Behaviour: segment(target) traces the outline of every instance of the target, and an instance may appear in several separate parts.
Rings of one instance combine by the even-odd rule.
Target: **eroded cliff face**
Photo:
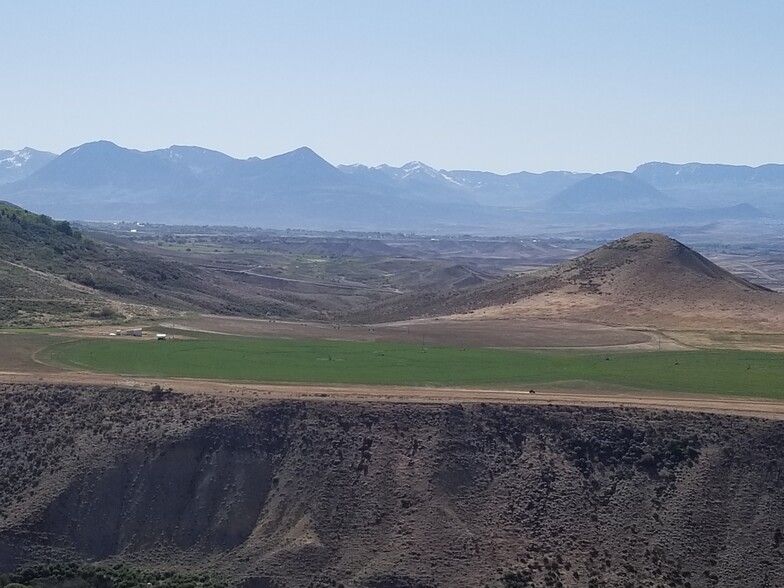
[[[121,559],[140,565],[208,570],[250,588],[341,585],[383,588],[437,586],[774,586],[784,584],[784,423],[723,416],[639,410],[528,406],[266,402],[256,399],[173,394],[156,396],[133,390],[15,386],[0,391],[0,568],[5,569],[50,558]]]

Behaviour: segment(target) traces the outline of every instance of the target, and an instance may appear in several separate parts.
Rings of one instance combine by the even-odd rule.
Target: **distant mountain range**
[[[39,151],[26,147],[18,151],[4,150],[0,150],[0,184],[9,183],[23,179],[40,169],[57,158],[56,154],[47,152]]]
[[[607,172],[609,173],[591,175],[564,189],[547,200],[547,208],[553,211],[578,212],[585,214],[600,213],[609,214],[659,209],[673,205],[673,199],[633,174],[624,172]]]
[[[307,147],[266,159],[252,158],[241,160],[205,148],[177,146],[147,152],[123,148],[105,140],[77,146],[59,155],[28,149],[0,152],[0,198],[60,218],[76,220],[130,220],[176,224],[218,224],[312,229],[407,230],[442,232],[508,232],[576,226],[644,227],[650,218],[649,229],[727,221],[784,218],[784,165],[771,164],[754,168],[730,165],[647,163],[630,172],[592,174],[557,171],[539,173],[522,172],[505,175],[469,170],[438,170],[416,161],[400,167],[352,165],[333,166]]]

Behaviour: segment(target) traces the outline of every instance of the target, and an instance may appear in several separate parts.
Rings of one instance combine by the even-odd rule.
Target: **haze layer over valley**
[[[778,234],[784,218],[784,165],[774,164],[757,167],[722,165],[645,163],[631,173],[615,171],[601,174],[555,171],[538,174],[524,172],[502,175],[479,171],[437,170],[415,161],[401,167],[352,165],[333,166],[307,147],[270,158],[238,160],[207,148],[178,146],[145,152],[123,148],[104,140],[71,148],[59,156],[27,149],[0,153],[0,198],[56,218],[99,221],[133,221],[195,225],[212,224],[320,230],[382,230],[445,233],[567,235],[614,237],[641,229],[708,237],[718,235],[734,240]]]

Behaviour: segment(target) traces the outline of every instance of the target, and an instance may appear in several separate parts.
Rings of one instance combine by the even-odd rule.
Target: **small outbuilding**
[[[112,333],[113,335],[118,336],[124,336],[143,337],[143,330],[140,328],[133,328],[124,330],[123,329],[119,329]]]

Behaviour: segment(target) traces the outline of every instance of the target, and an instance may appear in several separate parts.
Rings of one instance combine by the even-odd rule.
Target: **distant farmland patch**
[[[175,341],[78,340],[52,346],[41,354],[41,359],[65,367],[120,374],[243,381],[422,386],[458,386],[532,388],[539,384],[561,385],[573,388],[604,386],[678,392],[724,394],[778,398],[784,398],[784,354],[722,350],[703,350],[668,352],[641,352],[589,353],[573,351],[522,351],[362,342],[252,339],[222,337]]]

